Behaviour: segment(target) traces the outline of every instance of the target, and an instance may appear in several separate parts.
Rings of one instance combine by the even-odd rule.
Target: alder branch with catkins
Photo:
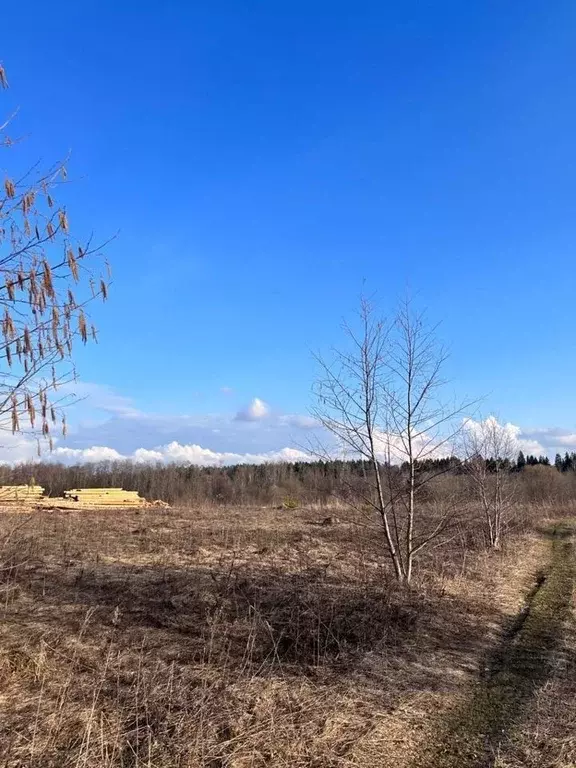
[[[96,298],[107,299],[110,274],[107,263],[102,260],[101,247],[94,247],[90,241],[82,243],[72,235],[66,209],[57,202],[56,190],[67,178],[65,163],[58,163],[43,172],[36,166],[22,175],[5,172],[0,194],[0,429],[31,433],[52,444],[52,432],[55,424],[65,435],[66,423],[62,410],[65,403],[54,394],[62,384],[69,383],[75,376],[71,360],[75,341],[96,340],[96,330],[89,320],[85,307]],[[0,128],[0,146],[10,153],[15,149],[8,132],[11,120],[7,120]],[[9,87],[5,71],[0,64],[0,90]],[[94,274],[95,265],[102,261],[107,276]]]

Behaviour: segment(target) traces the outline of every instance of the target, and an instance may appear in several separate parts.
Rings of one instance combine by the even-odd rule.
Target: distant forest
[[[66,490],[83,487],[122,487],[128,490],[135,490],[150,500],[161,499],[173,504],[275,504],[289,506],[310,503],[329,503],[335,499],[344,500],[361,497],[368,468],[367,462],[359,461],[324,461],[212,467],[134,463],[129,461],[95,463],[70,466],[49,462],[34,463],[0,467],[0,484],[23,484],[33,482],[42,485],[50,496],[58,497]],[[552,492],[567,498],[576,498],[576,453],[557,455],[553,466],[547,456],[525,456],[521,451],[515,461],[498,461],[499,467],[517,475],[522,492],[529,499],[548,498]],[[443,493],[452,492],[465,470],[457,457],[418,462],[418,473],[435,475],[437,488],[441,482]],[[485,462],[489,473],[497,466],[496,460],[490,459]],[[400,477],[405,470],[402,465],[394,468]]]

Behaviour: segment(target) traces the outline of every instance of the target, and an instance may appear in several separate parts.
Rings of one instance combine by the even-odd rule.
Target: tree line
[[[286,462],[259,464],[242,464],[220,467],[153,463],[147,464],[127,461],[107,461],[69,466],[49,461],[0,466],[0,485],[36,483],[43,486],[51,497],[60,497],[64,491],[84,487],[122,487],[127,490],[134,490],[150,500],[162,499],[172,504],[254,504],[327,503],[335,499],[354,495],[354,488],[360,489],[368,470],[364,460],[334,461]],[[416,476],[441,475],[454,476],[466,474],[465,462],[455,456],[436,459],[427,459],[415,463]],[[526,466],[540,465],[551,466],[546,456],[531,461],[534,457],[529,456],[516,462],[504,460],[501,465],[510,472],[520,471]],[[399,477],[406,474],[408,466],[404,463],[389,468]],[[494,473],[498,463],[495,458],[484,459],[487,472]],[[576,454],[572,454],[573,463],[570,468],[576,470]]]
[[[558,471],[563,472],[570,472],[568,471],[576,472],[576,452],[572,452],[570,453],[566,452],[563,458],[558,452],[555,457],[554,465]]]

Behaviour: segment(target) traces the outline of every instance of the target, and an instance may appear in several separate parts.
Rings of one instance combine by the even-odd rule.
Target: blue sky
[[[107,251],[115,273],[110,303],[94,311],[101,343],[78,353],[78,369],[91,397],[75,410],[77,448],[100,443],[125,452],[170,442],[197,443],[208,450],[262,453],[298,442],[298,433],[287,435],[289,417],[307,413],[314,370],[310,352],[338,342],[340,319],[353,311],[363,284],[376,293],[385,314],[407,289],[441,326],[441,336],[451,349],[448,373],[458,393],[487,396],[484,406],[532,435],[536,429],[576,433],[571,387],[576,374],[576,338],[571,330],[574,289],[576,131],[575,52],[576,8],[573,2],[329,2],[99,2],[11,5],[3,10],[4,37],[0,55],[12,84],[2,108],[20,107],[18,126],[28,139],[18,149],[23,164],[39,157],[50,160],[72,150],[71,185],[66,200],[76,231],[120,235]],[[248,421],[243,432],[235,416],[256,398],[268,403],[267,417]],[[129,404],[130,413],[110,410],[110,397]]]

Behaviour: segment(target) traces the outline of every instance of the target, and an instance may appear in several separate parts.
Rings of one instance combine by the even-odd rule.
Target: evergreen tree
[[[524,453],[520,450],[518,455],[517,462],[517,470],[519,471],[523,470],[526,465],[526,459]]]
[[[561,456],[558,452],[555,457],[555,459],[554,463],[555,467],[559,472],[563,471],[563,461]]]

